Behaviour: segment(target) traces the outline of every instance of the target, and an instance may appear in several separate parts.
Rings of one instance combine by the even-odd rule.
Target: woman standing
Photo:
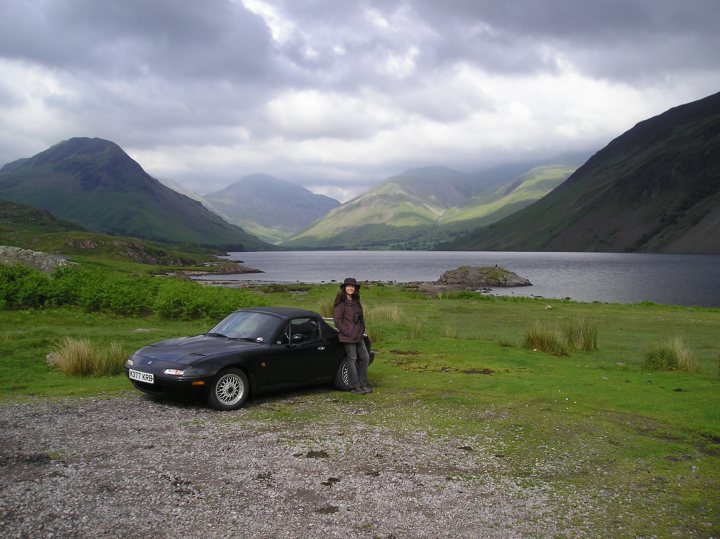
[[[369,355],[363,337],[365,331],[363,311],[359,293],[360,286],[354,278],[346,278],[340,286],[340,291],[337,295],[334,302],[334,323],[339,332],[339,340],[345,346],[351,392],[358,394],[366,394],[372,392],[372,388],[368,384],[367,375],[369,360]]]

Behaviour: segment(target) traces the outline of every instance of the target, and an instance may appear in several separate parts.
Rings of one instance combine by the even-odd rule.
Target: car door
[[[319,319],[303,317],[290,319],[276,340],[272,344],[269,364],[271,368],[272,385],[300,385],[331,377],[337,361],[328,347],[321,333]]]

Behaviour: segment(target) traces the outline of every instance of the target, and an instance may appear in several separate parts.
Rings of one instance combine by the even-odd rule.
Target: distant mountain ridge
[[[489,226],[478,229],[458,240],[448,243],[445,247],[478,250],[603,251],[635,251],[679,253],[720,253],[720,92],[703,99],[673,108],[658,116],[645,120],[615,139],[592,157],[559,187],[534,204]]]
[[[301,186],[261,173],[244,176],[238,181],[219,191],[204,195],[203,199],[211,209],[226,217],[231,222],[240,226],[261,238],[268,241],[279,241],[306,227],[333,209],[339,206],[340,202],[328,196],[316,194]]]
[[[150,176],[115,143],[97,138],[73,138],[57,144],[33,157],[21,159],[5,165],[0,171],[0,198],[48,210],[58,218],[75,223],[90,231],[141,238],[164,242],[195,244],[237,250],[271,248],[273,247],[209,211],[199,203],[165,186]]]
[[[571,165],[558,165],[531,169],[511,167],[497,168],[491,172],[465,173],[439,166],[414,169],[393,177],[330,212],[311,226],[283,242],[283,246],[291,248],[344,249],[431,249],[441,242],[450,240],[484,222],[492,222],[538,199],[568,177],[576,167]],[[525,174],[515,177],[517,170],[524,170]]]

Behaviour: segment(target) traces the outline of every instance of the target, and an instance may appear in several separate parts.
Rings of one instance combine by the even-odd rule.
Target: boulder
[[[9,246],[0,246],[0,263],[7,265],[15,265],[19,264],[32,267],[49,274],[56,268],[74,265],[76,264],[69,261],[61,256]]]

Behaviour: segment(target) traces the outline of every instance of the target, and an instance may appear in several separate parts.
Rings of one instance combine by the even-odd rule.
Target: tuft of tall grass
[[[443,328],[442,332],[442,336],[444,337],[451,338],[457,338],[458,334],[458,330],[455,326],[445,325]]]
[[[533,322],[526,331],[523,346],[530,349],[542,351],[557,355],[569,355],[570,352],[578,350],[583,351],[598,351],[598,331],[596,325],[584,318],[576,319],[570,320],[564,328],[559,327],[556,323],[542,322]]]
[[[598,333],[597,326],[584,318],[570,320],[565,330],[565,335],[568,344],[571,350],[590,351],[598,351],[598,342],[597,344]]]
[[[323,317],[332,318],[334,314],[334,299],[324,299],[319,302],[318,307],[318,311]]]
[[[678,370],[688,372],[695,372],[699,371],[699,364],[692,356],[690,352],[680,337],[676,336],[662,343],[652,343],[646,351],[642,367],[649,370],[654,370],[673,371]]]
[[[409,326],[407,330],[407,339],[411,340],[424,338],[426,331],[427,325],[427,321],[423,319],[418,319],[416,318],[411,321]]]
[[[385,304],[373,307],[366,312],[367,318],[374,320],[375,321],[388,321],[397,322],[401,321],[403,314],[401,309],[398,305],[392,304]]]
[[[546,352],[556,355],[569,355],[569,348],[567,344],[567,340],[556,325],[536,321],[532,323],[526,331],[523,346],[530,349]]]
[[[71,376],[90,376],[113,375],[121,373],[127,356],[120,343],[114,341],[105,347],[96,347],[87,339],[77,339],[66,337],[52,352],[57,366],[64,373]]]

